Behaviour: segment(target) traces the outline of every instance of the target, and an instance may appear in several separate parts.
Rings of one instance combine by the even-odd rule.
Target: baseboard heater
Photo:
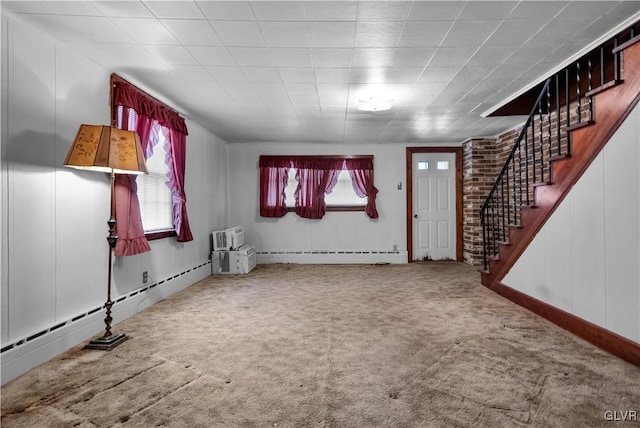
[[[284,263],[313,264],[368,264],[385,263],[402,264],[408,262],[408,251],[363,250],[267,250],[265,251],[256,251],[257,264]]]
[[[104,316],[103,311],[105,306],[101,305],[89,309],[66,320],[58,322],[44,329],[4,345],[1,349],[3,371],[6,362],[20,358],[21,354],[30,352],[35,347],[47,346],[47,343],[53,342],[71,331],[84,329],[96,317],[100,318]],[[209,275],[211,260],[202,263],[149,285],[144,286],[114,299],[114,312],[118,311],[119,307],[130,306],[125,303],[131,302],[136,308],[142,300],[148,297],[149,306],[161,300],[176,291],[171,289],[184,287],[191,284],[182,284],[182,282],[193,283],[184,275],[195,274],[203,278]],[[147,294],[157,290],[167,290],[171,292],[158,298]],[[67,349],[56,349],[54,355],[63,351]],[[132,316],[135,312],[126,315]],[[3,372],[3,382],[5,377]]]

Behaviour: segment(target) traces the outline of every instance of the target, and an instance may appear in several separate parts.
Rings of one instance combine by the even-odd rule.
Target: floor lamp
[[[84,348],[88,349],[111,350],[129,338],[123,333],[115,335],[111,332],[111,309],[113,305],[111,298],[112,270],[112,256],[117,240],[115,212],[115,174],[147,174],[147,170],[139,137],[136,132],[123,130],[114,127],[82,124],[80,128],[63,165],[70,167],[110,173],[111,193],[110,217],[108,221],[109,233],[107,239],[109,247],[107,298],[105,305],[106,313],[105,323],[107,329],[102,337],[90,341]]]

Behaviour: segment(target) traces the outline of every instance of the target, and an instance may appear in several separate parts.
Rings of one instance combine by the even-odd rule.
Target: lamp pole
[[[113,319],[111,316],[111,309],[113,305],[111,298],[112,272],[112,257],[118,237],[116,232],[115,205],[115,172],[111,168],[111,200],[110,217],[107,222],[109,229],[109,233],[107,240],[109,245],[108,268],[108,280],[107,299],[104,306],[106,310],[106,316],[104,321],[106,325],[105,332],[102,337],[92,340],[83,348],[87,349],[96,349],[109,351],[130,338],[123,333],[115,335],[111,332],[111,323]]]

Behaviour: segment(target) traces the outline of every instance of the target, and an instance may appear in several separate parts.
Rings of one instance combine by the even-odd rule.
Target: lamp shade
[[[135,131],[122,130],[115,127],[96,125],[90,125],[82,124],[65,160],[64,165],[75,168],[124,174],[148,174],[139,136]]]

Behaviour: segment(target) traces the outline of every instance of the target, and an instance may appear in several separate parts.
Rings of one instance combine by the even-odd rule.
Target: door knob
[[[414,218],[417,219],[418,218],[418,214],[414,214]]]

